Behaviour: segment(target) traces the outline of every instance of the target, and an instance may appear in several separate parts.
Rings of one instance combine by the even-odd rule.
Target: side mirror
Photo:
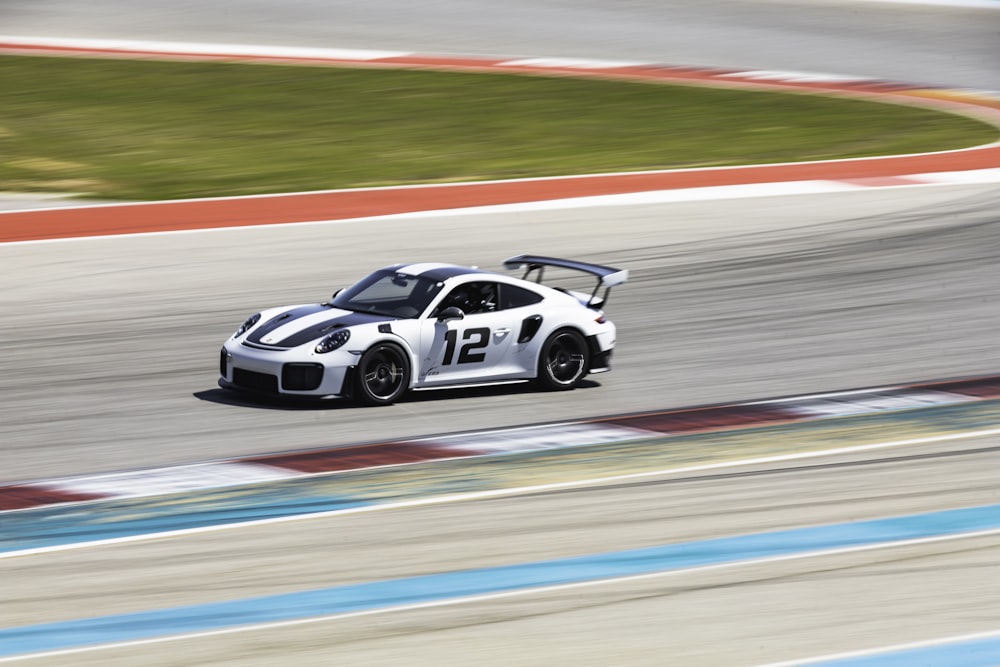
[[[339,288],[332,294],[331,299],[331,300],[337,297],[340,293],[344,291],[344,288]]]
[[[465,313],[459,308],[455,306],[450,306],[439,312],[437,316],[437,320],[443,322],[447,321],[464,319]]]

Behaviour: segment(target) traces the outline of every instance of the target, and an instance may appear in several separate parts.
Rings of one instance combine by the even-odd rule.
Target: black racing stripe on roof
[[[455,266],[445,266],[426,271],[420,274],[421,277],[425,277],[437,282],[442,282],[446,280],[460,275],[489,273],[486,271],[469,267]]]

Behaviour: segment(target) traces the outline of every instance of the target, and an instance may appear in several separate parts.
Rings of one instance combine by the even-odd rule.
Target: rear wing
[[[606,303],[611,287],[625,283],[628,278],[628,271],[606,266],[572,260],[532,255],[520,255],[504,260],[504,267],[509,270],[525,268],[523,279],[541,283],[543,278],[545,267],[549,266],[562,268],[591,274],[597,278],[597,283],[586,304],[589,308],[602,306]],[[598,298],[598,293],[603,286],[604,290],[603,297]]]

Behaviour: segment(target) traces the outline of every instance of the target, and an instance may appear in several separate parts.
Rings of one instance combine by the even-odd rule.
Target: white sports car
[[[617,329],[602,313],[611,287],[627,281],[627,271],[578,261],[522,254],[504,261],[505,269],[525,269],[522,279],[475,268],[437,263],[399,264],[377,270],[324,303],[273,308],[250,316],[225,343],[221,352],[219,385],[225,388],[275,395],[324,398],[347,397],[366,405],[388,405],[413,390],[534,380],[546,390],[572,390],[587,373],[608,372]],[[546,267],[588,273],[598,281],[591,294],[541,284]]]

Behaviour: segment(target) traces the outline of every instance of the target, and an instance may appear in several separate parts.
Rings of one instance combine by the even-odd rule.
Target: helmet
[[[459,308],[466,314],[473,312],[476,308],[479,300],[474,296],[469,288],[461,287],[455,290],[450,294],[445,303],[445,307],[449,307],[454,306]]]

